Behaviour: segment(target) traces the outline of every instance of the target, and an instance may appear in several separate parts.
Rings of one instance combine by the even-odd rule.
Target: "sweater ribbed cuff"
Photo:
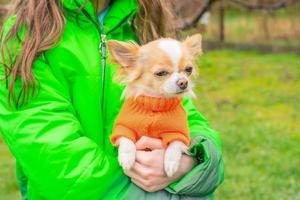
[[[184,143],[185,145],[189,146],[190,142],[190,138],[187,136],[181,133],[177,132],[178,133],[162,133],[161,136],[163,145],[165,148],[169,146],[168,145],[174,141],[180,141]]]
[[[125,126],[121,125],[116,125],[113,130],[113,132],[110,138],[111,143],[115,146],[117,146],[116,142],[118,138],[123,137],[127,138],[134,142],[135,144],[136,142],[136,135],[134,131],[130,129]]]

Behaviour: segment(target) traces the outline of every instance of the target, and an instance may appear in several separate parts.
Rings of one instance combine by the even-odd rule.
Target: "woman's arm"
[[[170,185],[167,189],[169,192],[178,194],[196,196],[205,196],[210,194],[214,192],[218,185],[220,185],[223,180],[224,176],[224,167],[222,154],[221,147],[221,141],[218,133],[211,128],[208,122],[198,111],[193,104],[190,98],[185,98],[183,102],[184,107],[188,114],[188,118],[190,133],[192,139],[192,143],[189,150],[189,154],[198,160],[198,165],[181,179],[177,182]]]
[[[87,137],[85,137],[80,123],[77,118],[66,88],[60,83],[52,73],[49,65],[40,58],[35,61],[33,68],[35,76],[39,81],[40,85],[39,93],[30,103],[18,109],[10,109],[7,104],[7,89],[5,85],[5,80],[0,79],[0,132],[14,156],[23,169],[28,179],[29,189],[29,194],[39,194],[35,199],[46,199],[50,200],[65,199],[82,199],[97,200],[104,196],[111,186],[103,183],[115,176],[120,170],[111,169],[111,165],[117,166],[117,162],[115,158],[108,157],[99,146]],[[17,92],[21,86],[19,79],[15,85]],[[0,77],[3,77],[3,70],[0,66]]]

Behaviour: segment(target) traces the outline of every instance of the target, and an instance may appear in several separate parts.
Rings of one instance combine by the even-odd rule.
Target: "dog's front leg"
[[[122,167],[125,170],[129,170],[133,165],[135,161],[136,153],[136,147],[133,141],[125,137],[121,137],[117,140],[118,146],[119,144],[118,151],[118,159],[119,163]]]
[[[187,149],[186,145],[180,141],[175,141],[171,143],[170,143],[167,149],[166,150],[164,160],[164,168],[166,173],[168,177],[171,177],[176,173],[180,166],[181,157],[183,152]]]

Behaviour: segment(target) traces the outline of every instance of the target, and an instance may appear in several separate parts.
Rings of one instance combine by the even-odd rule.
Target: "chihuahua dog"
[[[110,139],[114,146],[118,146],[118,159],[121,166],[126,170],[130,169],[134,165],[136,150],[135,143],[140,137],[145,136],[157,138],[161,139],[164,147],[166,148],[164,160],[164,168],[167,176],[173,176],[179,168],[182,154],[187,148],[190,142],[187,119],[187,115],[183,108],[181,101],[184,95],[194,96],[192,89],[191,75],[194,74],[195,68],[194,61],[196,57],[202,53],[201,42],[201,34],[196,34],[182,41],[178,41],[170,38],[162,38],[151,42],[142,46],[132,42],[123,42],[112,40],[107,42],[112,61],[119,65],[118,72],[119,80],[126,85],[123,95],[126,99],[116,120],[112,135]]]

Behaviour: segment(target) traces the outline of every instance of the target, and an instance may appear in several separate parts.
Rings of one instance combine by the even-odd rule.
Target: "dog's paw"
[[[170,144],[166,150],[165,154],[164,163],[164,168],[166,173],[168,177],[172,177],[178,170],[180,166],[181,156],[182,156],[183,148],[185,145],[181,142],[175,141]]]
[[[132,168],[134,164],[135,160],[135,152],[120,152],[118,158],[119,163],[124,170],[128,170]]]
[[[119,142],[118,157],[118,159],[119,163],[124,170],[129,170],[134,164],[135,160],[136,148],[134,143],[130,140],[126,138],[120,138],[118,142]]]
[[[172,158],[165,158],[165,171],[168,177],[172,177],[178,170],[180,165],[180,160]]]

